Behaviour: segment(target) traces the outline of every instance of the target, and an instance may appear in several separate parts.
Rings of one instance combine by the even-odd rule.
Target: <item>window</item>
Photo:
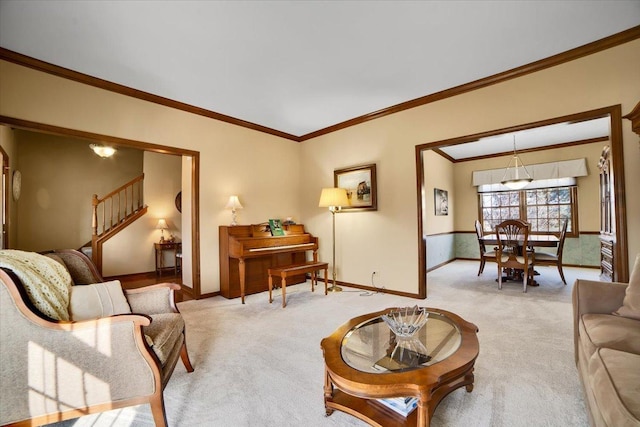
[[[483,225],[484,232],[492,232],[497,224],[508,219],[523,219],[531,224],[531,233],[536,234],[558,234],[561,229],[563,219],[568,218],[567,236],[578,237],[577,224],[577,187],[573,186],[560,187],[540,188],[515,191],[494,191],[479,193],[480,220]]]

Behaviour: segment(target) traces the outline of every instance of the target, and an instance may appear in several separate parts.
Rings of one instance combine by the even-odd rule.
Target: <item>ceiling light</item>
[[[501,183],[512,190],[518,190],[523,188],[528,184],[533,181],[533,179],[528,172],[523,162],[519,158],[516,151],[515,134],[513,140],[514,153],[506,169],[503,177]]]
[[[116,149],[112,147],[101,145],[94,144],[90,144],[90,148],[94,151],[94,153],[103,158],[107,158],[112,156],[116,151]]]

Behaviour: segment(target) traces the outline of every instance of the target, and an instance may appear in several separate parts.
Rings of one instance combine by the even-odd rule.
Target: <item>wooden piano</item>
[[[244,305],[244,295],[262,292],[268,290],[268,269],[293,264],[304,263],[306,259],[306,251],[313,251],[313,260],[317,262],[318,239],[305,231],[303,224],[295,224],[282,227],[285,231],[285,236],[273,236],[264,231],[264,225],[253,225],[219,226],[220,294],[227,298],[235,298],[240,296]],[[287,284],[303,283],[307,278],[304,274],[287,279]]]

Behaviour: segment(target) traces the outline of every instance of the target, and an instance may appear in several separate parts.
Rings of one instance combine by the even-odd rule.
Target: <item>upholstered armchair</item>
[[[0,401],[0,425],[40,425],[127,406],[149,403],[156,426],[167,426],[163,391],[180,356],[188,372],[193,371],[186,348],[184,322],[174,302],[173,296],[179,285],[165,283],[122,292],[118,282],[104,283],[90,260],[81,252],[67,250],[51,253],[46,256],[30,253],[29,261],[38,271],[41,266],[58,271],[61,264],[67,270],[74,283],[70,285],[69,320],[57,320],[42,312],[33,300],[33,289],[26,285],[18,272],[7,267],[16,251],[0,251],[0,341],[0,388],[3,392]],[[98,302],[100,317],[74,321],[72,316],[88,317],[85,306],[73,310],[73,306]]]

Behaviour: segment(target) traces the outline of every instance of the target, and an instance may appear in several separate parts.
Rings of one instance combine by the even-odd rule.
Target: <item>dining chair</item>
[[[478,277],[483,272],[485,265],[485,261],[496,262],[496,254],[495,250],[491,251],[487,251],[486,246],[483,241],[482,238],[484,235],[483,227],[479,220],[475,220],[475,227],[480,253],[480,265],[478,273]]]
[[[505,220],[496,226],[496,234],[498,243],[497,250],[496,259],[498,266],[498,279],[499,289],[502,290],[503,273],[505,269],[510,269],[513,273],[522,271],[523,283],[523,292],[527,292],[528,281],[533,279],[534,272],[533,268],[535,253],[527,250],[529,233],[529,224],[521,220]]]
[[[564,244],[568,225],[568,219],[565,219],[562,225],[558,243],[557,250],[555,254],[546,252],[535,251],[535,262],[536,266],[556,266],[558,269],[561,278],[565,286],[567,283],[563,273],[562,264],[563,266],[562,257]]]

